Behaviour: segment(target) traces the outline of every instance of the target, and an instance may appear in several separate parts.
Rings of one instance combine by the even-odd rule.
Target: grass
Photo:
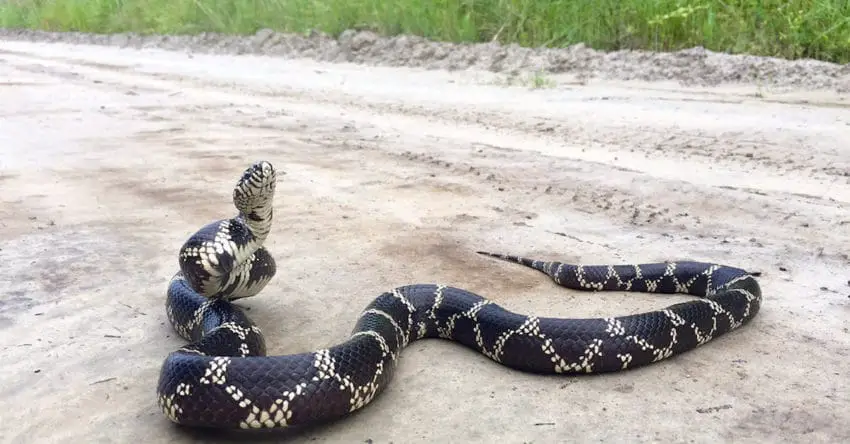
[[[437,40],[459,42],[497,41],[528,46],[564,46],[581,42],[598,49],[646,49],[665,51],[700,46],[717,51],[775,56],[791,59],[811,58],[841,63],[850,62],[850,0],[435,0],[0,0],[0,27],[41,29],[57,31],[165,33],[178,34],[212,31],[233,34],[251,34],[264,27],[287,32],[304,32],[314,28],[335,36],[347,29],[370,29],[385,35],[414,34]]]
[[[492,84],[506,87],[521,86],[531,89],[546,89],[553,88],[557,86],[556,82],[552,79],[543,71],[536,71],[522,75],[517,73],[513,73],[502,77],[498,77]]]

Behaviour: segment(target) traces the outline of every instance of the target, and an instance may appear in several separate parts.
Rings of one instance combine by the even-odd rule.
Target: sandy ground
[[[617,374],[586,377],[540,377],[512,371],[458,345],[438,340],[411,344],[389,389],[363,411],[345,420],[285,436],[292,442],[646,442],[837,442],[850,440],[850,336],[847,319],[850,314],[850,111],[836,83],[820,91],[766,88],[759,82],[683,88],[677,81],[649,82],[577,79],[575,73],[548,74],[541,89],[529,89],[526,78],[492,71],[383,67],[247,55],[40,43],[0,39],[0,345],[5,363],[0,369],[0,435],[5,442],[159,442],[222,441],[238,437],[185,430],[171,424],[155,407],[154,389],[162,359],[183,343],[168,326],[163,304],[166,282],[177,269],[176,252],[183,240],[205,222],[231,216],[230,189],[241,171],[254,160],[267,159],[286,172],[278,184],[276,226],[267,244],[279,263],[278,275],[261,295],[242,303],[266,333],[272,353],[295,353],[329,345],[346,337],[360,309],[382,291],[401,284],[437,282],[469,288],[519,312],[571,317],[623,314],[658,308],[685,297],[567,292],[533,271],[474,255],[478,248],[581,263],[622,263],[688,259],[716,261],[761,271],[765,302],[753,323],[700,349],[648,367]]]

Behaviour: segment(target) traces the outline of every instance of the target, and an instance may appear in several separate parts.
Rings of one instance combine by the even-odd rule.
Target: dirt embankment
[[[106,45],[133,48],[151,48],[219,54],[247,54],[280,56],[294,58],[301,57],[330,62],[347,62],[370,65],[449,70],[471,69],[510,74],[541,72],[570,75],[582,81],[592,79],[658,81],[675,81],[687,85],[713,86],[723,84],[749,83],[770,87],[825,89],[841,92],[850,92],[850,64],[842,65],[812,60],[789,61],[776,58],[719,53],[699,48],[666,53],[627,50],[608,52],[598,51],[579,44],[562,49],[532,48],[492,43],[464,44],[437,42],[414,36],[382,37],[370,31],[345,31],[337,39],[317,31],[306,35],[279,33],[266,28],[249,37],[206,33],[185,36],[122,34],[98,35],[82,33],[57,33],[23,30],[0,30],[0,38],[33,41]]]

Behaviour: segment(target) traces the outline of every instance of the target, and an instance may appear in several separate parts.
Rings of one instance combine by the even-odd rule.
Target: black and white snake
[[[479,252],[540,270],[565,288],[596,291],[608,290],[690,294],[701,298],[655,311],[620,317],[589,319],[561,319],[515,314],[470,291],[443,285],[409,285],[385,292],[372,301],[359,316],[351,336],[343,343],[315,351],[281,356],[266,356],[265,341],[259,328],[231,300],[259,294],[276,272],[275,262],[263,245],[272,224],[276,172],[269,162],[257,162],[246,170],[233,191],[233,201],[239,212],[237,217],[208,224],[188,239],[179,252],[180,271],[172,278],[167,291],[166,313],[175,330],[191,344],[169,354],[162,367],[157,390],[159,407],[174,422],[190,426],[254,429],[303,425],[336,419],[365,406],[387,387],[394,373],[402,348],[421,338],[445,338],[463,344],[510,368],[535,373],[592,373],[618,371],[655,362],[695,348],[750,321],[759,311],[762,297],[755,275],[739,268],[699,262],[583,266]]]

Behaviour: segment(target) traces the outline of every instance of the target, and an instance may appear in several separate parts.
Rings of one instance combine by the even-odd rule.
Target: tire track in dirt
[[[805,191],[823,190],[822,182],[809,182],[808,190],[802,184],[811,179],[825,181],[823,171],[838,171],[842,166],[814,167],[829,163],[837,149],[817,150],[819,146],[826,146],[829,139],[806,146],[812,150],[808,156],[793,156],[776,141],[767,140],[765,132],[760,133],[763,140],[742,141],[735,132],[710,138],[699,134],[674,133],[659,142],[654,132],[635,131],[623,133],[623,127],[605,128],[598,124],[593,128],[532,116],[521,122],[515,117],[478,112],[470,113],[448,107],[429,108],[413,105],[387,105],[354,100],[350,95],[338,94],[315,97],[300,91],[264,93],[258,88],[243,85],[218,83],[175,74],[128,72],[132,66],[121,67],[72,58],[44,60],[46,64],[64,63],[69,69],[85,73],[82,82],[95,81],[110,88],[119,84],[132,89],[140,82],[161,91],[187,90],[187,85],[199,94],[213,91],[218,100],[240,100],[225,91],[249,93],[239,103],[270,103],[271,98],[302,103],[313,102],[355,111],[368,110],[372,116],[366,124],[374,123],[374,117],[408,120],[394,136],[410,138],[413,129],[427,127],[429,134],[446,134],[442,127],[445,122],[463,122],[466,132],[460,139],[448,137],[423,142],[417,153],[406,149],[399,160],[450,165],[454,175],[473,171],[492,185],[491,190],[502,191],[507,188],[554,195],[553,201],[567,202],[579,211],[602,215],[634,226],[654,226],[661,230],[682,232],[696,229],[699,237],[710,237],[726,242],[731,238],[742,238],[743,242],[762,246],[771,241],[757,237],[766,212],[786,222],[780,248],[845,258],[843,239],[808,235],[810,231],[828,232],[849,222],[850,214],[834,197],[796,196],[790,192],[776,193],[749,186],[719,185],[721,189],[685,182],[675,176],[659,183],[668,174],[647,168],[654,160],[642,161],[643,172],[608,164],[604,157],[616,159],[626,151],[623,141],[644,153],[661,150],[664,154],[655,157],[679,157],[680,165],[692,165],[695,156],[720,158],[719,167],[741,161],[747,168],[773,171],[775,181],[790,174]],[[520,148],[492,147],[472,151],[462,147],[470,133],[509,131],[513,133],[499,138],[535,137],[552,147],[539,154]],[[580,144],[597,145],[595,160],[560,157],[552,138],[571,138],[572,150],[587,151]],[[714,153],[712,148],[727,142],[757,146],[766,156],[752,155],[752,151]],[[238,127],[240,120],[250,127],[267,124],[275,130],[274,123],[263,123],[262,111],[253,110],[261,114],[218,120]],[[340,138],[338,133],[320,142],[333,147],[341,141],[366,144],[355,131],[350,138]],[[373,144],[373,153],[383,157],[400,155],[394,146]],[[614,167],[621,172],[616,183],[600,172]],[[505,174],[502,165],[506,159],[514,165],[515,174]],[[692,143],[695,139],[712,140],[709,145]],[[352,115],[359,128],[364,124],[359,115]],[[674,163],[667,169],[685,171]],[[381,130],[385,135],[391,130],[385,125]],[[564,178],[566,169],[574,172]],[[216,118],[208,115],[207,120],[213,122]]]
[[[840,143],[848,129],[833,126],[831,119],[850,127],[850,120],[838,112],[822,109],[823,117],[804,117],[795,125],[780,127],[781,121],[759,114],[782,111],[788,107],[818,112],[817,104],[799,104],[767,103],[753,99],[730,106],[712,99],[699,102],[701,112],[721,112],[732,115],[718,123],[696,122],[686,116],[694,112],[687,107],[688,97],[666,96],[661,92],[620,97],[581,94],[564,100],[591,110],[578,112],[561,106],[557,119],[550,112],[537,112],[532,105],[515,102],[515,111],[505,113],[500,102],[477,104],[475,110],[464,110],[461,102],[452,108],[439,101],[431,103],[415,100],[405,104],[390,100],[369,100],[338,88],[330,94],[312,94],[313,90],[272,84],[259,86],[231,81],[224,76],[199,78],[197,71],[188,70],[183,74],[147,68],[134,71],[132,66],[117,66],[69,57],[52,57],[42,60],[51,63],[61,62],[77,68],[89,68],[101,74],[97,82],[112,86],[103,76],[118,72],[124,80],[132,77],[165,80],[172,91],[175,86],[240,91],[257,98],[266,97],[360,108],[379,114],[412,115],[447,122],[474,123],[489,131],[518,131],[582,148],[586,156],[570,153],[581,160],[593,161],[593,153],[600,151],[604,162],[611,163],[613,157],[631,158],[643,168],[651,168],[651,162],[669,162],[672,153],[681,161],[711,159],[730,170],[739,167],[748,174],[760,174],[765,168],[780,173],[796,171],[825,179],[824,175],[850,177],[850,164]],[[634,122],[632,114],[660,104],[654,128]],[[813,127],[820,132],[818,139],[806,139]],[[757,129],[758,123],[778,126],[772,130]],[[792,151],[784,147],[789,144],[801,144]],[[179,63],[191,65],[189,60],[183,59]],[[613,111],[612,116],[601,115],[606,111]],[[808,152],[801,156],[800,149]],[[595,101],[604,105],[591,105]]]

